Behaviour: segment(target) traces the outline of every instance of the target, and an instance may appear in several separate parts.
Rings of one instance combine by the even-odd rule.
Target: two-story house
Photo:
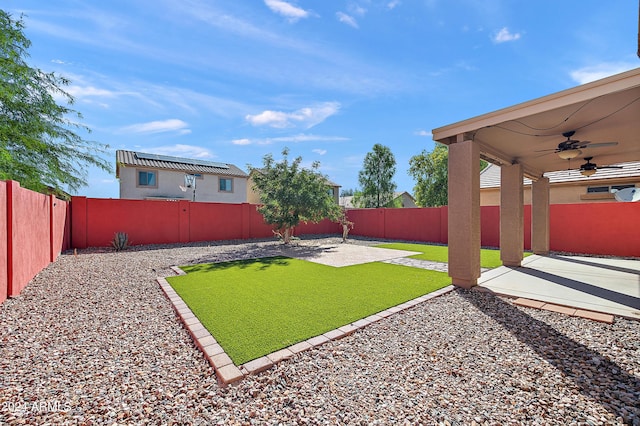
[[[200,160],[122,150],[117,150],[116,155],[116,176],[120,182],[120,199],[155,199],[175,200],[182,199],[200,202],[242,203],[247,202],[247,185],[248,175],[233,164]]]

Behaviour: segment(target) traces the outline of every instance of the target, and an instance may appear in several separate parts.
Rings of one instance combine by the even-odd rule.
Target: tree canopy
[[[264,155],[262,168],[258,168],[247,165],[253,182],[253,189],[259,193],[261,204],[257,210],[263,215],[265,222],[274,226],[274,231],[282,236],[284,243],[289,243],[293,232],[293,228],[301,222],[311,222],[316,223],[326,218],[336,221],[342,216],[342,210],[338,205],[330,192],[331,188],[328,183],[328,179],[318,171],[321,163],[313,162],[311,169],[301,168],[302,157],[297,157],[290,163],[288,157],[289,151],[286,147],[282,152],[283,159],[277,163],[271,154]]]
[[[63,99],[67,105],[72,105],[75,99],[62,89],[70,84],[70,80],[52,73],[46,73],[27,64],[28,52],[31,42],[23,33],[24,25],[22,19],[15,20],[6,12],[0,9],[0,179],[12,179],[20,182],[22,187],[42,192],[51,191],[61,193],[86,185],[86,167],[92,165],[107,171],[111,170],[110,163],[98,156],[109,147],[81,138],[76,131],[89,129],[75,121],[82,118],[81,114],[66,106],[57,104],[56,97]]]
[[[416,204],[423,207],[434,207],[447,205],[448,199],[447,185],[448,181],[448,147],[437,143],[432,152],[424,150],[419,154],[411,157],[409,172],[416,182],[414,189],[414,196],[416,200]]]
[[[366,154],[363,164],[363,168],[359,173],[359,182],[361,186],[361,190],[355,194],[354,203],[359,207],[368,208],[373,207],[375,208],[387,206],[393,199],[396,185],[393,181],[396,169],[396,162],[394,156],[389,148],[380,144],[375,144],[372,151]]]
[[[428,207],[434,207],[448,205],[448,146],[436,142],[434,149],[430,152],[424,150],[419,154],[411,157],[409,172],[416,182],[414,189],[414,194],[417,206]],[[487,164],[485,161],[481,160],[481,171]]]

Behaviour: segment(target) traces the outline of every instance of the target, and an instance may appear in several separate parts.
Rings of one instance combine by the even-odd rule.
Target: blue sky
[[[398,189],[412,192],[414,182],[407,173],[411,156],[433,148],[432,129],[640,66],[637,56],[638,0],[525,1],[473,0],[286,0],[100,0],[5,0],[3,8],[17,17],[24,13],[25,33],[32,42],[30,64],[71,79],[67,90],[77,99],[73,107],[84,115],[82,122],[93,130],[86,138],[110,145],[108,159],[114,164],[116,148],[232,163],[245,170],[247,163],[258,167],[267,152],[278,158],[283,147],[289,147],[293,156],[302,156],[305,164],[320,160],[322,172],[345,189],[358,187],[357,177],[365,155],[376,142],[388,146],[396,157]],[[88,185],[78,195],[118,198],[119,190],[115,176],[89,168]]]

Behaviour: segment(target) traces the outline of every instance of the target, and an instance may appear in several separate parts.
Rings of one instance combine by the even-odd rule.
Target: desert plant
[[[120,251],[125,250],[129,247],[129,238],[127,233],[123,232],[116,232],[112,241],[111,242],[112,245],[116,251]]]
[[[342,239],[343,243],[347,241],[349,231],[354,228],[354,222],[349,221],[347,214],[347,210],[343,207],[341,216],[338,218],[338,222],[341,226],[343,230]]]

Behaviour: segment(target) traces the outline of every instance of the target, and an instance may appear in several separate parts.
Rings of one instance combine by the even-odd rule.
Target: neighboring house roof
[[[122,150],[116,150],[116,176],[119,176],[119,169],[120,165],[142,167],[180,171],[190,173],[203,173],[220,175],[238,177],[249,177],[246,173],[233,164],[208,161],[202,160],[168,156]]]
[[[558,183],[581,182],[586,183],[608,179],[619,179],[640,177],[640,161],[635,162],[629,162],[614,164],[623,168],[621,169],[608,169],[604,168],[598,169],[596,174],[589,177],[581,175],[579,170],[566,170],[550,172],[545,173],[544,176],[549,178],[550,184]],[[500,188],[500,178],[501,174],[499,165],[489,164],[480,174],[480,189],[493,188]],[[525,177],[523,180],[524,185],[531,185],[532,181]]]
[[[415,205],[415,199],[409,192],[405,191],[401,192],[394,192],[394,199],[398,198],[399,197],[406,197],[412,201]]]

